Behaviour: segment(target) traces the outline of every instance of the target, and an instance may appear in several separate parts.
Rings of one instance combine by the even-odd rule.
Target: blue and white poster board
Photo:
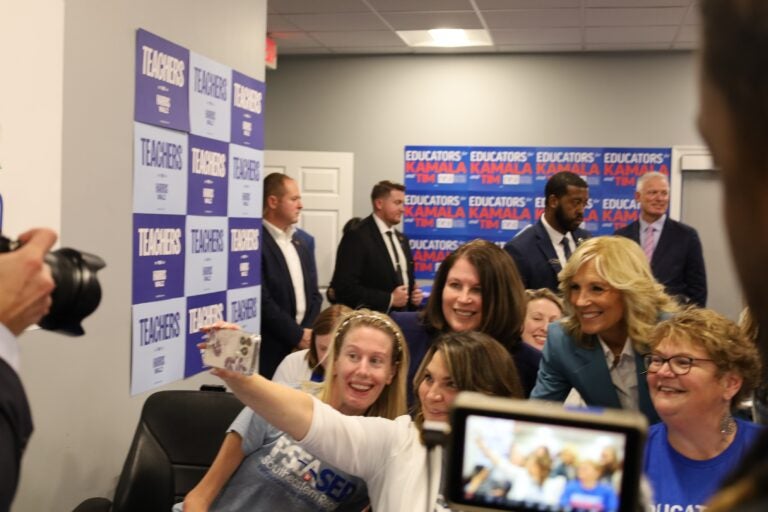
[[[249,332],[260,332],[261,286],[261,254],[263,142],[263,114],[264,83],[141,29],[136,38],[136,90],[134,120],[134,148],[132,316],[132,354],[131,395],[136,394],[203,371],[198,344],[202,339],[199,327],[221,320],[236,322]]]
[[[487,239],[502,246],[520,232],[536,223],[544,211],[544,188],[548,179],[557,172],[570,171],[582,176],[589,185],[589,201],[585,210],[583,228],[595,235],[607,235],[637,219],[638,211],[634,197],[637,178],[646,172],[657,171],[669,176],[671,167],[671,148],[511,147],[431,146],[406,146],[404,154],[405,166],[406,203],[403,224],[413,252],[416,279],[431,280],[443,259],[464,242],[477,238]]]

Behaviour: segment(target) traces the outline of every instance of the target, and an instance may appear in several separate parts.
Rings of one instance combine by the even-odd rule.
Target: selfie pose
[[[508,352],[496,341],[480,332],[446,334],[436,339],[429,349],[415,379],[417,413],[414,419],[404,414],[393,421],[383,418],[345,416],[330,406],[304,393],[271,382],[256,374],[250,377],[217,368],[213,373],[221,377],[241,400],[266,420],[295,439],[300,447],[345,472],[362,478],[367,484],[372,508],[377,512],[395,512],[443,508],[443,500],[438,495],[442,466],[442,451],[439,446],[429,453],[422,439],[424,420],[447,422],[449,409],[459,391],[470,390],[503,397],[521,397],[520,385]]]

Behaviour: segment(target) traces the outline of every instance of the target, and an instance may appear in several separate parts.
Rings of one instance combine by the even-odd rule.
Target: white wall
[[[61,148],[64,17],[64,0],[29,0],[25,1],[0,2],[0,67],[3,71],[0,81],[0,190],[4,205],[2,232],[12,238],[33,226],[49,226],[58,230],[60,225],[61,203]]]
[[[89,496],[112,496],[146,394],[129,397],[132,212],[132,150],[135,30],[141,27],[256,78],[263,79],[266,0],[229,0],[223,3],[206,0],[79,0],[66,2],[64,17],[62,244],[100,254],[109,265],[100,275],[104,297],[100,307],[84,324],[87,336],[72,339],[42,331],[29,333],[22,338],[23,378],[32,407],[35,430],[23,462],[22,481],[13,510],[18,512],[68,510]],[[37,6],[36,17],[26,21],[25,30],[34,35],[42,31],[40,22],[57,15]],[[202,382],[215,382],[215,378],[205,375],[167,386],[171,388],[197,388]],[[48,52],[61,52],[61,45],[48,41]],[[51,87],[50,95],[58,95],[60,87]],[[18,52],[27,52],[23,45],[17,45]]]
[[[280,58],[278,70],[267,72],[266,147],[272,150],[346,151],[355,153],[355,216],[367,215],[370,211],[369,193],[374,183],[382,179],[403,180],[403,146],[408,145],[463,145],[666,146],[701,143],[694,126],[696,91],[695,57],[690,53],[509,55],[326,57]]]

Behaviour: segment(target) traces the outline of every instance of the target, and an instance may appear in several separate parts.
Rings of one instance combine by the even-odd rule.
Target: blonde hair
[[[391,383],[385,387],[381,394],[366,412],[365,416],[376,416],[393,419],[406,413],[406,388],[407,370],[409,366],[409,351],[401,330],[386,314],[366,309],[358,309],[350,312],[342,316],[332,334],[332,341],[329,347],[328,356],[330,362],[320,395],[322,401],[329,403],[332,395],[336,377],[332,367],[337,362],[347,334],[352,330],[359,327],[367,327],[379,330],[388,336],[392,342],[392,358],[393,378]]]
[[[527,299],[527,303],[537,300],[548,300],[556,305],[562,314],[564,311],[564,306],[561,298],[548,288],[540,288],[538,289],[526,289],[525,294]]]
[[[565,329],[579,344],[590,347],[595,345],[594,337],[584,336],[570,296],[570,289],[574,277],[584,264],[590,261],[594,263],[595,272],[613,288],[620,292],[624,308],[624,320],[627,330],[627,334],[638,352],[646,351],[647,340],[651,330],[658,322],[660,312],[672,313],[680,309],[672,298],[664,291],[664,287],[655,280],[645,255],[637,243],[625,237],[613,236],[604,236],[589,239],[582,243],[572,255],[559,275],[561,293],[564,297],[565,310],[567,317],[563,320]]]
[[[749,396],[759,382],[761,375],[761,362],[756,346],[744,333],[737,324],[712,310],[692,307],[682,311],[673,317],[660,323],[652,331],[648,340],[650,349],[656,348],[664,339],[672,342],[685,341],[704,350],[717,366],[719,375],[731,372],[743,378],[741,387],[731,400],[731,408],[733,409]]]

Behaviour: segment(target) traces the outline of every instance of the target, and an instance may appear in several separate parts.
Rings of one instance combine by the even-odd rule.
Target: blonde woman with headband
[[[637,244],[625,237],[607,236],[588,239],[574,252],[559,275],[566,313],[565,319],[550,325],[532,398],[559,401],[565,400],[572,388],[576,389],[588,406],[633,409],[644,413],[651,424],[658,422],[659,418],[651,402],[645,377],[642,355],[648,352],[647,343],[650,332],[656,324],[678,310],[677,305],[654,278],[645,255]]]
[[[303,448],[349,473],[361,477],[367,485],[372,507],[376,512],[396,512],[420,510],[444,510],[444,503],[439,494],[440,478],[442,471],[442,452],[439,447],[430,453],[421,439],[424,421],[446,422],[451,405],[459,391],[474,391],[496,396],[521,397],[522,393],[514,365],[506,348],[488,336],[479,332],[459,332],[440,335],[430,346],[416,375],[414,386],[416,390],[415,417],[403,415],[393,421],[381,418],[347,416],[307,394],[275,384],[257,375],[250,377],[217,368],[212,373],[222,378],[242,401],[276,427],[285,431]]]
[[[247,408],[234,422],[213,465],[200,482],[174,510],[187,512],[244,510],[272,512],[278,510],[305,511],[362,510],[368,500],[365,484],[362,480],[312,454],[296,443],[290,432],[270,425],[264,418]],[[408,349],[400,330],[386,315],[368,310],[356,310],[343,315],[333,331],[324,383],[318,398],[341,414],[375,416],[393,419],[405,413],[405,382],[409,359]],[[299,396],[309,396],[295,389]],[[276,383],[277,388],[290,389]]]

